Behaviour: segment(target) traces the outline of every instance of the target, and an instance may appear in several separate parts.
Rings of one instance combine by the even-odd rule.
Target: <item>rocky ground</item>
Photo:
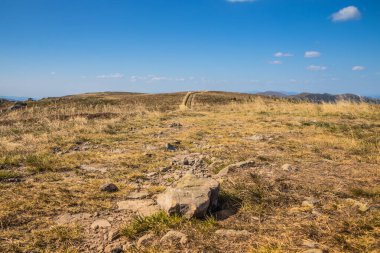
[[[103,95],[55,100],[53,110],[49,101],[34,102],[21,109],[4,112],[0,118],[0,167],[0,252],[311,252],[379,252],[380,222],[380,158],[379,153],[380,111],[377,105],[343,103],[332,105],[296,104],[286,101],[258,98],[237,94],[209,93],[205,92],[192,97],[190,109],[180,106],[187,94],[169,94],[158,99],[143,95]],[[141,104],[129,104],[125,101],[141,101]],[[177,107],[165,105],[169,102]]]

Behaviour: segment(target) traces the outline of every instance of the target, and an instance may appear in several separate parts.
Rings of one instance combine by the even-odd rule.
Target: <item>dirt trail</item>
[[[192,109],[194,102],[195,96],[200,93],[204,93],[202,92],[188,92],[184,98],[184,99],[181,105],[180,104],[180,109]]]

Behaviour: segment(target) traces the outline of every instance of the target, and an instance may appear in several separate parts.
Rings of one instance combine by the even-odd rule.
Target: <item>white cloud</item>
[[[295,56],[293,54],[289,53],[278,52],[273,55],[276,57],[290,57]]]
[[[361,18],[361,13],[357,7],[353,6],[349,6],[347,7],[346,7],[333,14],[332,13],[331,19],[335,22],[342,22],[352,20],[357,20]]]
[[[146,76],[131,76],[130,79],[131,82],[144,82],[148,83],[157,82],[168,81],[183,82],[187,80],[193,80],[196,78],[192,77],[189,78],[175,77],[157,76],[155,75],[148,75]]]
[[[226,0],[227,2],[232,3],[245,3],[254,2],[257,0]]]
[[[122,79],[124,76],[124,74],[118,73],[112,73],[110,74],[105,74],[96,76],[96,78],[101,79]]]
[[[307,70],[314,71],[323,71],[328,69],[326,68],[328,67],[324,66],[311,65],[307,67]]]
[[[272,61],[271,61],[268,63],[274,65],[278,65],[282,64],[282,61],[276,60]]]
[[[352,69],[354,71],[361,71],[365,70],[365,67],[363,66],[353,66]]]
[[[321,56],[321,53],[317,51],[306,51],[304,55],[305,58],[316,58]]]

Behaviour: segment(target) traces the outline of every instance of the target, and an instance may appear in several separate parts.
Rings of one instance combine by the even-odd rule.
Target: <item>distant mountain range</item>
[[[380,99],[352,94],[339,94],[335,95],[326,93],[321,94],[317,93],[302,93],[294,95],[286,94],[282,92],[270,91],[260,92],[254,94],[265,96],[275,97],[282,98],[287,98],[298,101],[307,101],[315,103],[334,103],[339,101],[362,102],[377,104],[380,104]]]
[[[25,101],[29,99],[28,97],[24,97],[10,96],[0,96],[0,99],[11,101]]]
[[[291,99],[297,101],[307,101],[315,103],[334,103],[340,101],[363,102],[376,104],[380,104],[380,96],[361,96],[353,94],[337,94],[337,95],[326,93],[301,93],[297,94],[296,92],[270,91],[266,91],[264,92],[250,92],[248,93],[264,96],[282,98],[286,98]],[[0,96],[0,103],[7,101],[15,102],[20,101],[26,101],[31,98],[26,97],[8,96]]]

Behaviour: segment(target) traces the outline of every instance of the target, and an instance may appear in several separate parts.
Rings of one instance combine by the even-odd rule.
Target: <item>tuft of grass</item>
[[[56,159],[53,158],[53,157],[46,154],[30,154],[32,155],[27,155],[25,159],[25,163],[30,167],[31,171],[37,172],[41,172],[51,170],[55,167]]]
[[[33,231],[31,235],[33,248],[29,250],[31,250],[34,252],[41,250],[41,252],[79,252],[77,250],[80,245],[82,241],[82,229],[76,225],[75,227],[69,226],[57,226],[45,230]]]
[[[21,156],[19,155],[9,155],[11,154],[0,157],[0,169],[4,169],[13,167],[21,165],[20,164]]]
[[[163,212],[158,213],[151,216],[143,217],[139,216],[135,218],[130,223],[126,225],[122,231],[123,235],[131,239],[136,239],[144,234],[148,232],[152,232],[156,234],[160,234],[170,229],[178,229],[184,222],[184,218],[177,216],[170,216]]]
[[[209,232],[212,230],[213,230],[218,227],[218,222],[216,218],[211,216],[209,217],[207,217],[203,220],[192,220],[187,223],[197,228],[200,231],[205,232]]]
[[[352,188],[351,191],[352,194],[358,197],[364,197],[371,198],[380,197],[380,187],[376,187],[374,188]]]
[[[376,211],[367,217],[361,217],[358,219],[347,219],[343,221],[341,225],[341,229],[340,233],[335,234],[333,237],[345,253],[346,252],[378,252],[379,246],[379,241],[374,238],[379,237],[380,222],[380,212]]]
[[[132,239],[136,239],[149,232],[159,235],[173,229],[178,230],[182,228],[189,228],[189,227],[197,229],[198,231],[207,232],[216,228],[218,224],[216,219],[213,217],[206,217],[205,219],[201,220],[196,219],[188,220],[182,217],[176,215],[170,216],[164,212],[160,212],[146,217],[138,216],[136,217],[122,229],[122,234],[128,238]]]
[[[5,170],[0,170],[0,181],[9,179],[14,178],[18,178],[22,176],[18,173],[13,171]]]

